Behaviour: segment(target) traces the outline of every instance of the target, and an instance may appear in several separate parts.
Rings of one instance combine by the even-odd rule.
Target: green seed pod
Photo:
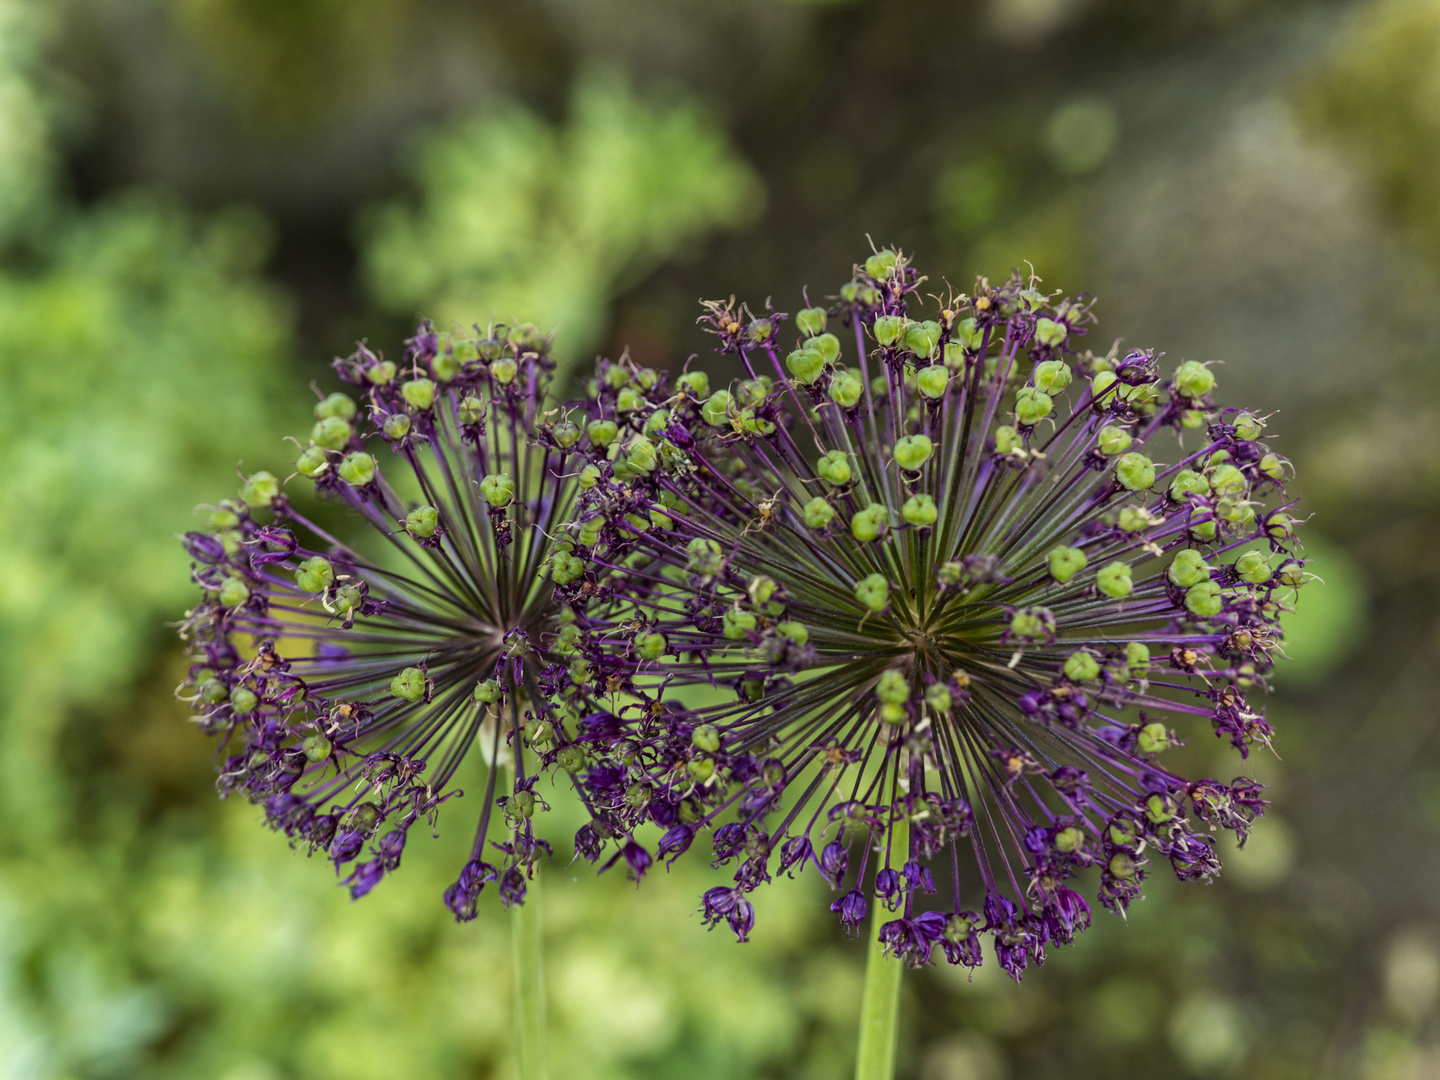
[[[1137,735],[1137,747],[1142,753],[1151,754],[1159,753],[1175,745],[1173,735],[1164,724],[1154,722],[1144,726]]]
[[[1259,438],[1265,425],[1263,420],[1249,412],[1241,412],[1235,416],[1233,423],[1237,439],[1252,441]]]
[[[564,419],[553,425],[549,432],[557,445],[562,449],[568,450],[577,444],[582,434],[579,426],[569,419]]]
[[[795,621],[784,621],[777,624],[776,629],[778,634],[800,646],[805,645],[809,639],[808,629],[802,623]]]
[[[1293,534],[1294,521],[1288,515],[1277,511],[1267,517],[1265,525],[1265,533],[1271,540],[1285,540],[1290,538]]]
[[[221,584],[218,594],[218,598],[221,605],[227,607],[234,607],[244,603],[250,598],[250,590],[244,581],[236,577],[227,577]]]
[[[1157,793],[1151,795],[1146,801],[1146,816],[1154,824],[1160,825],[1172,820],[1176,817],[1173,804],[1163,795]]]
[[[1034,386],[1044,394],[1053,395],[1064,391],[1072,383],[1073,376],[1069,365],[1061,360],[1048,360],[1037,364],[1033,372]]]
[[[659,464],[659,458],[654,444],[647,438],[641,436],[636,438],[630,446],[626,459],[627,464],[632,468],[640,472],[646,473],[653,472]]]
[[[994,437],[995,443],[995,452],[999,455],[1003,456],[1015,453],[1023,448],[1023,440],[1019,434],[1014,428],[1007,425],[1003,425],[996,428]]]
[[[337,416],[329,416],[318,421],[313,425],[310,437],[312,442],[325,449],[338,451],[343,449],[350,441],[353,429],[349,421]]]
[[[592,444],[599,448],[608,447],[618,437],[619,427],[615,422],[607,420],[594,420],[587,425],[587,434]]]
[[[978,351],[982,343],[984,333],[978,326],[974,318],[967,318],[954,325],[951,332],[951,340],[960,346],[964,351],[972,353]]]
[[[406,667],[392,679],[390,686],[390,692],[393,697],[412,703],[420,701],[426,694],[426,681],[425,674],[418,667]]]
[[[877,375],[871,379],[870,388],[871,395],[877,400],[885,400],[888,395],[889,390],[887,380],[884,375]]]
[[[1130,880],[1135,878],[1138,872],[1138,865],[1134,857],[1127,852],[1121,851],[1113,856],[1106,865],[1110,874],[1121,880]]]
[[[654,388],[659,382],[659,373],[653,368],[644,367],[637,370],[635,377],[635,381],[643,391],[648,391]]]
[[[301,591],[312,593],[322,593],[336,580],[332,564],[325,558],[317,555],[306,559],[295,569],[295,578],[297,586]]]
[[[628,414],[636,411],[646,404],[646,400],[642,393],[636,388],[631,386],[626,386],[619,391],[616,400],[616,410],[623,414]]]
[[[198,691],[201,701],[210,705],[218,705],[228,699],[229,691],[224,682],[217,678],[212,677],[201,682]]]
[[[875,541],[888,527],[888,516],[884,505],[872,503],[853,515],[851,522],[851,531],[855,539],[864,542]]]
[[[551,555],[550,572],[551,579],[556,585],[565,586],[583,577],[585,566],[584,561],[577,556],[561,552],[556,552]]]
[[[515,359],[508,357],[501,357],[492,362],[490,366],[490,373],[493,380],[500,385],[508,385],[512,383],[518,373],[518,365]]]
[[[600,542],[600,531],[605,525],[605,519],[601,517],[594,517],[587,521],[581,523],[579,532],[575,533],[575,538],[586,547],[593,547]]]
[[[755,379],[745,380],[736,385],[736,398],[742,406],[753,408],[761,406],[767,398],[771,382],[768,378],[763,377]]]
[[[1273,481],[1280,482],[1284,480],[1286,468],[1288,464],[1287,460],[1272,453],[1266,453],[1261,458],[1257,466],[1260,472]]]
[[[950,712],[953,704],[951,691],[945,683],[937,682],[927,687],[924,696],[927,707],[936,714],[944,715]]]
[[[262,470],[250,475],[245,481],[240,492],[241,499],[250,507],[268,507],[280,495],[280,482],[273,474]]]
[[[1118,517],[1118,526],[1123,532],[1134,533],[1161,523],[1164,519],[1157,516],[1144,507],[1127,506],[1120,509]]]
[[[757,345],[762,344],[772,337],[774,330],[773,324],[767,319],[755,319],[749,323],[746,330],[747,336],[750,342]]]
[[[1206,519],[1193,523],[1188,530],[1188,536],[1193,540],[1204,543],[1212,543],[1217,537],[1217,526],[1214,519]]]
[[[1091,681],[1099,678],[1100,668],[1098,660],[1093,654],[1083,650],[1077,650],[1071,654],[1064,664],[1063,670],[1066,677],[1075,682]]]
[[[816,496],[807,502],[802,509],[803,520],[808,528],[818,530],[826,528],[834,518],[836,511],[822,496]]]
[[[900,338],[904,330],[904,320],[899,316],[886,315],[875,318],[872,327],[872,332],[877,343],[883,347],[890,347]]]
[[[799,331],[808,337],[813,337],[823,332],[827,322],[827,314],[826,309],[819,307],[801,309],[795,316],[796,326]]]
[[[302,452],[295,463],[296,470],[303,476],[313,479],[325,472],[328,467],[328,458],[324,450],[315,446],[311,446]]]
[[[463,425],[471,426],[482,422],[486,414],[486,405],[482,398],[473,394],[464,397],[457,408],[457,419]]]
[[[894,458],[898,466],[905,471],[918,472],[930,458],[933,452],[933,444],[931,439],[924,435],[908,435],[898,440],[894,447]]]
[[[1304,570],[1304,564],[1297,560],[1288,560],[1281,564],[1278,570],[1278,577],[1281,584],[1288,588],[1299,588],[1305,584],[1308,578]]]
[[[828,391],[830,397],[843,408],[849,409],[857,405],[864,391],[863,379],[858,373],[848,369],[835,372],[831,379]]]
[[[668,647],[667,639],[663,634],[656,632],[650,632],[637,635],[635,641],[635,653],[641,660],[652,661],[659,659],[666,651]]]
[[[791,352],[786,359],[786,366],[797,381],[803,385],[813,385],[823,374],[825,362],[821,352],[809,347]]]
[[[338,418],[348,422],[354,419],[357,414],[357,405],[354,399],[343,393],[337,392],[329,395],[315,405],[314,412],[315,418],[320,421],[329,418]]]
[[[1117,559],[1101,568],[1096,575],[1096,587],[1104,594],[1116,599],[1122,599],[1130,594],[1133,589],[1132,573],[1129,565]]]
[[[691,741],[696,748],[706,753],[717,753],[721,746],[721,739],[717,728],[710,724],[702,724],[695,727],[692,732]]]
[[[259,698],[253,691],[241,685],[237,685],[230,691],[229,701],[235,713],[244,714],[253,712],[259,706]]]
[[[1083,849],[1085,842],[1085,834],[1079,827],[1071,826],[1057,832],[1054,841],[1056,849],[1065,853],[1073,853]]]
[[[936,356],[940,339],[942,335],[942,328],[938,322],[929,320],[910,324],[905,331],[905,345],[908,350],[924,360]]]
[[[579,473],[577,482],[582,489],[590,489],[596,486],[601,477],[601,473],[598,467],[594,465],[586,465]]]
[[[1183,397],[1191,399],[1203,397],[1213,389],[1216,381],[1212,373],[1202,364],[1196,361],[1184,361],[1177,369],[1174,376],[1174,382],[1176,393]]]
[[[365,375],[368,381],[374,385],[379,386],[386,385],[394,379],[397,370],[395,364],[390,361],[381,361],[366,370]]]
[[[878,699],[885,704],[902,705],[910,700],[910,685],[902,672],[894,669],[888,669],[882,673],[877,683],[875,692]]]
[[[586,763],[586,756],[584,750],[580,746],[572,744],[561,748],[556,752],[556,763],[569,774],[575,774],[582,770]]]
[[[1240,499],[1229,497],[1222,497],[1216,500],[1215,509],[1216,516],[1227,523],[1233,531],[1242,531],[1249,528],[1255,517],[1255,510],[1250,504]]]
[[[850,482],[852,478],[852,471],[845,451],[839,450],[833,450],[821,457],[817,463],[816,468],[817,475],[823,480],[832,485],[838,487]]]
[[[885,577],[878,573],[873,573],[856,583],[854,590],[857,600],[865,607],[875,613],[883,611],[888,604],[890,586]]]
[[[462,360],[456,355],[442,352],[433,357],[430,363],[430,368],[438,381],[447,384],[459,375],[462,369]]]
[[[1181,411],[1181,426],[1187,430],[1197,430],[1205,426],[1207,419],[1204,411],[1196,409],[1189,409]]]
[[[1168,580],[1179,588],[1188,588],[1210,579],[1210,570],[1206,562],[1199,552],[1187,548],[1178,552],[1167,572]]]
[[[496,508],[503,508],[508,506],[513,500],[516,488],[515,483],[507,472],[486,474],[479,483],[481,493],[489,505]]]
[[[322,734],[312,734],[304,739],[301,744],[301,749],[308,761],[318,763],[326,760],[330,757],[332,750],[332,742]]]
[[[1132,452],[1122,455],[1116,462],[1116,478],[1122,487],[1131,491],[1147,490],[1153,485],[1155,477],[1155,468],[1150,459],[1141,454]]]
[[[1211,470],[1208,477],[1211,489],[1217,496],[1235,496],[1244,494],[1248,485],[1244,474],[1236,467],[1227,463],[1218,465]]]
[[[383,433],[386,438],[393,441],[403,438],[410,432],[411,422],[409,415],[405,413],[396,413],[386,418],[382,426]]]
[[[741,609],[731,608],[725,612],[722,618],[722,633],[725,638],[731,640],[742,640],[747,638],[749,634],[755,630],[758,622],[757,617],[752,613]]]
[[[876,715],[881,722],[891,726],[897,725],[904,722],[907,718],[908,714],[904,705],[882,703],[877,710]]]
[[[1221,588],[1217,583],[1207,580],[1195,584],[1187,590],[1184,601],[1186,609],[1196,616],[1204,618],[1218,615],[1222,609]]]
[[[947,368],[942,365],[935,365],[921,370],[916,377],[917,388],[922,396],[932,400],[937,400],[944,395],[948,386],[950,374]]]
[[[680,375],[676,382],[677,388],[696,400],[704,400],[710,396],[710,386],[707,373],[700,371],[691,371]]]
[[[910,497],[902,506],[902,517],[910,525],[924,528],[933,525],[938,517],[938,509],[933,497],[928,494],[920,493]]]
[[[1210,485],[1208,480],[1201,474],[1189,469],[1182,469],[1175,476],[1168,490],[1169,497],[1176,502],[1184,502],[1192,495],[1204,496],[1210,494]]]
[[[1015,415],[1018,426],[1033,427],[1053,412],[1053,401],[1049,395],[1033,387],[1025,386],[1018,390],[1015,408]]]
[[[428,539],[433,537],[438,529],[438,511],[434,506],[422,505],[408,512],[404,522],[405,529],[410,535],[419,539]]]
[[[1047,623],[1041,614],[1035,609],[1023,609],[1014,613],[1010,623],[1010,632],[1015,638],[1026,641],[1034,641],[1046,638],[1048,631]]]
[[[1116,398],[1118,391],[1112,392],[1112,388],[1116,387],[1119,378],[1112,371],[1103,370],[1096,373],[1090,380],[1090,388],[1093,399],[1101,399],[1103,404],[1111,404]],[[1120,391],[1124,389],[1122,384]]]
[[[371,482],[374,478],[376,470],[376,460],[368,453],[357,451],[349,454],[342,460],[337,471],[341,479],[352,486],[362,486]]]
[[[1080,548],[1058,545],[1047,554],[1047,563],[1051,576],[1055,581],[1064,584],[1085,568],[1088,560],[1084,552]]]
[[[664,431],[668,425],[670,417],[669,409],[660,408],[651,413],[646,419],[642,429],[643,434],[653,437]]]
[[[581,630],[571,622],[561,625],[557,633],[554,645],[554,651],[562,655],[569,655],[574,653],[583,636]]]
[[[1140,642],[1131,642],[1126,644],[1125,659],[1126,666],[1133,670],[1136,674],[1142,676],[1148,670],[1151,654],[1148,646]]]
[[[1133,436],[1123,428],[1110,425],[1103,428],[1097,436],[1097,446],[1101,453],[1107,456],[1117,456],[1126,452],[1133,443]]]
[[[1065,323],[1042,317],[1036,321],[1035,338],[1042,346],[1054,347],[1064,343],[1068,334],[1068,327]]]
[[[406,381],[401,387],[401,394],[409,406],[415,409],[421,410],[430,408],[434,403],[436,392],[436,385],[431,379],[421,377]]]
[[[898,262],[897,253],[887,248],[868,257],[864,264],[865,273],[877,281],[885,281]]]
[[[731,394],[726,390],[721,389],[711,394],[702,408],[702,417],[707,424],[716,427],[723,427],[729,424],[729,411],[732,400]]]
[[[838,359],[840,351],[840,341],[834,334],[822,333],[810,340],[805,348],[815,350],[820,354],[826,364],[832,364]]]
[[[1272,575],[1268,560],[1265,554],[1260,551],[1249,551],[1241,554],[1234,563],[1234,571],[1240,579],[1250,584],[1263,584],[1269,581]]]
[[[351,583],[338,589],[331,602],[331,608],[336,615],[347,616],[360,607],[364,599],[364,593],[359,584]]]
[[[724,559],[723,552],[718,543],[707,538],[694,538],[687,544],[687,564],[690,571],[699,575],[712,576],[720,572],[723,567]]]

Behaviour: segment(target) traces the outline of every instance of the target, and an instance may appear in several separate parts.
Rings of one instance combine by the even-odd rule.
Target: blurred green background
[[[1320,583],[1306,589],[1269,705],[1280,756],[1254,761],[1275,809],[1217,885],[1180,888],[1160,875],[1126,926],[1110,917],[1015,988],[988,967],[971,982],[950,968],[907,976],[900,1075],[921,1080],[1184,1076],[1412,1080],[1440,1076],[1440,623],[1440,0],[915,0],[710,0],[0,0],[0,1080],[135,1077],[288,1080],[510,1076],[509,930],[491,897],[477,922],[456,928],[438,901],[470,838],[456,813],[374,895],[353,906],[323,864],[294,855],[249,806],[215,800],[207,746],[170,695],[183,663],[169,628],[191,592],[177,543],[195,505],[230,495],[237,463],[281,471],[328,359],[362,337],[393,352],[417,313],[448,319],[524,318],[560,326],[559,352],[580,361],[627,346],[639,362],[669,367],[708,347],[694,325],[697,298],[730,295],[790,309],[844,281],[870,236],[912,250],[937,284],[1032,263],[1048,287],[1097,292],[1101,348],[1116,336],[1181,357],[1220,361],[1221,398],[1267,411],[1299,471]],[[558,861],[544,888],[555,1077],[839,1077],[849,1072],[863,951],[837,933],[813,877],[763,890],[752,944],[705,932],[692,912],[708,879],[700,863],[634,885]],[[1239,768],[1218,742],[1196,732],[1190,768],[1228,778]]]

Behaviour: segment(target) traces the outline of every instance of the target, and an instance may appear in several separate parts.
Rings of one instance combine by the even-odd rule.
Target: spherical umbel
[[[1257,415],[1217,406],[1210,369],[1188,361],[1167,375],[1154,352],[1080,352],[1091,305],[1037,292],[1018,277],[919,311],[919,277],[901,253],[871,255],[828,306],[805,308],[787,349],[784,315],[707,303],[701,321],[745,375],[722,387],[713,373],[649,379],[627,362],[600,362],[582,421],[590,437],[576,445],[593,481],[576,500],[573,559],[617,573],[606,591],[559,587],[574,616],[568,641],[619,702],[582,722],[586,800],[595,817],[580,851],[593,858],[646,822],[664,829],[659,853],[677,859],[705,832],[717,863],[735,867],[735,883],[705,893],[703,915],[746,938],[755,916],[745,897],[774,874],[812,867],[843,894],[831,909],[851,928],[876,901],[895,913],[880,937],[906,962],[980,963],[983,935],[1011,975],[1090,924],[1090,907],[1072,885],[1087,877],[1101,905],[1123,913],[1158,857],[1187,880],[1216,872],[1215,827],[1244,834],[1264,805],[1253,781],[1186,780],[1164,764],[1164,753],[1206,725],[1245,755],[1272,732],[1251,698],[1262,689],[1279,641],[1279,614],[1305,576],[1282,484],[1289,468],[1269,450]],[[629,464],[644,439],[646,468]],[[944,876],[949,904],[931,896]]]

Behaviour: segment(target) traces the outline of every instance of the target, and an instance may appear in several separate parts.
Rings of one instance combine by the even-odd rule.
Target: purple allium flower
[[[358,898],[399,866],[408,830],[459,792],[450,784],[462,759],[476,747],[493,763],[513,762],[512,788],[496,791],[498,769],[490,769],[471,857],[443,899],[459,920],[473,918],[481,888],[493,881],[507,904],[522,901],[535,859],[550,846],[535,834],[534,814],[546,808],[526,761],[578,773],[585,751],[574,740],[595,685],[556,595],[607,595],[609,571],[580,563],[560,526],[572,516],[583,463],[572,453],[582,429],[546,404],[550,343],[529,326],[474,336],[437,334],[423,323],[398,366],[363,347],[334,367],[356,392],[331,394],[316,406],[316,424],[294,467],[324,495],[346,505],[374,535],[352,546],[298,511],[269,472],[250,476],[239,499],[214,510],[210,530],[185,539],[204,598],[183,623],[195,660],[187,684],[199,727],[218,738],[221,793],[240,793],[262,805],[270,823],[313,851],[324,851]],[[651,862],[650,854],[633,842],[624,847],[625,862],[638,876]]]
[[[739,899],[778,872],[814,867],[842,896],[830,907],[853,930],[874,903],[897,912],[880,939],[908,963],[925,963],[938,943],[951,963],[978,965],[982,933],[1013,977],[1090,925],[1090,906],[1070,885],[1087,876],[1102,905],[1122,915],[1157,857],[1187,880],[1216,872],[1214,828],[1244,832],[1265,807],[1253,781],[1187,780],[1166,766],[1163,752],[1208,725],[1243,756],[1272,733],[1252,695],[1262,690],[1280,639],[1279,612],[1306,576],[1283,487],[1290,466],[1267,447],[1262,417],[1213,403],[1213,374],[1197,361],[1164,367],[1153,351],[1080,352],[1091,303],[1042,295],[1019,278],[948,297],[925,319],[915,270],[898,253],[871,256],[829,305],[798,312],[793,343],[782,344],[785,315],[707,303],[702,322],[746,376],[719,387],[697,369],[670,380],[622,361],[599,363],[578,451],[588,462],[572,525],[587,572],[610,575],[605,591],[561,588],[575,612],[573,645],[616,696],[613,710],[586,722],[587,788],[600,832],[620,838],[647,821],[710,832],[714,860],[735,867],[735,885],[705,894],[706,923],[728,919],[743,940],[754,915]],[[938,878],[947,882],[950,906],[928,900]]]

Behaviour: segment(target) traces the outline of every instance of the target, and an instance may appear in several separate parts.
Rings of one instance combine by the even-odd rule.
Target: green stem
[[[539,880],[538,866],[536,873],[529,883],[525,902],[512,908],[513,930],[513,957],[515,988],[517,1075],[521,1080],[544,1080],[547,1074],[545,1046],[545,1008]]]
[[[871,929],[868,944],[865,979],[862,1000],[855,1080],[894,1080],[901,979],[904,967],[900,960],[885,955],[879,937],[880,928],[894,917],[876,898],[872,897]],[[903,862],[908,852],[908,820],[892,824],[890,835],[891,854],[894,861]]]

